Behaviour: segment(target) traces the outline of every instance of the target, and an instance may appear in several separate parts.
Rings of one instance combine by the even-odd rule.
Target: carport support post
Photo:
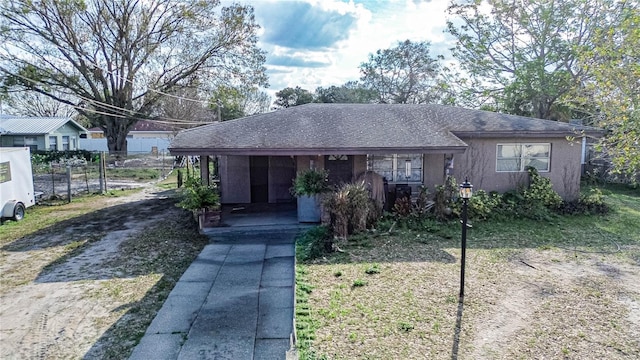
[[[202,184],[208,186],[210,185],[209,162],[209,158],[211,158],[207,155],[201,155],[200,158],[200,173]]]

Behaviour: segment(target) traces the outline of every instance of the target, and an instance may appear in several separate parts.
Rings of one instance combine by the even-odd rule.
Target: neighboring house
[[[376,171],[388,180],[390,193],[397,188],[410,187],[416,194],[420,185],[426,185],[432,194],[435,186],[443,184],[447,175],[455,176],[460,183],[466,178],[478,189],[503,192],[528,184],[526,168],[531,165],[551,181],[555,190],[565,199],[575,199],[579,194],[581,167],[582,136],[600,136],[600,129],[559,122],[440,105],[370,104],[307,104],[264,114],[198,127],[180,132],[172,141],[170,149],[172,155],[218,156],[222,203],[279,202],[292,200],[289,189],[297,171],[312,167],[327,168],[332,183],[351,181],[367,170]]]
[[[0,146],[5,147],[29,147],[32,151],[37,150],[77,150],[79,145],[79,139],[87,136],[88,130],[75,121],[70,118],[64,117],[15,117],[3,115],[0,119]]]
[[[177,127],[167,124],[149,120],[139,120],[128,133],[127,138],[127,151],[129,154],[142,153],[158,153],[167,151],[170,141],[180,129]],[[108,151],[107,142],[102,129],[98,127],[89,128],[89,139],[83,139],[81,143],[81,148],[91,151]]]
[[[163,139],[168,139],[173,138],[180,129],[172,125],[155,121],[147,120],[139,120],[129,131],[127,138],[130,139],[146,138]],[[103,131],[100,127],[93,127],[89,129],[90,137],[92,139],[105,137]]]

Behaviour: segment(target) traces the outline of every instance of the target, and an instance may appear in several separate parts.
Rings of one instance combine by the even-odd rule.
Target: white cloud
[[[379,49],[387,49],[406,39],[413,41],[431,41],[434,54],[447,55],[444,51],[451,46],[445,44],[452,41],[442,32],[446,25],[446,10],[448,2],[443,0],[425,1],[408,0],[376,1],[301,0],[297,1],[248,1],[255,7],[256,19],[264,29],[261,45],[268,53],[268,65],[271,86],[268,91],[271,95],[287,86],[299,86],[313,92],[318,86],[340,85],[348,81],[360,79],[359,65],[367,60],[369,55]],[[271,55],[273,64],[269,64]]]

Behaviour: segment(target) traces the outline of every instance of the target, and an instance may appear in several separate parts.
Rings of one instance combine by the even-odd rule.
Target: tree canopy
[[[418,104],[425,103],[434,103],[440,101],[439,86],[439,79],[442,68],[440,63],[441,57],[432,57],[430,53],[430,42],[413,42],[407,40],[398,43],[396,47],[382,50],[377,50],[375,54],[370,54],[368,60],[360,65],[361,76],[360,81],[364,87],[373,91],[378,95],[377,102],[382,103]]]
[[[275,93],[276,99],[274,105],[279,108],[286,108],[305,104],[310,103],[314,101],[313,94],[309,91],[298,86],[294,87],[296,88],[287,87]]]
[[[126,151],[126,134],[138,119],[149,118],[153,108],[163,96],[181,87],[189,87],[195,84],[241,84],[266,85],[267,81],[264,67],[265,55],[257,46],[256,24],[251,6],[234,4],[219,8],[220,1],[128,0],[115,1],[15,0],[0,3],[0,71],[5,77],[4,86],[32,90],[73,106],[95,126],[100,126],[105,132],[110,152]]]
[[[606,129],[608,133],[602,140],[603,148],[612,160],[614,171],[628,176],[637,181],[640,174],[640,5],[619,4],[619,9],[607,27],[600,28],[595,34],[595,46],[582,49],[580,59],[586,71],[592,75],[582,91],[578,96],[583,102],[594,104],[596,108],[592,115],[592,122]]]
[[[368,89],[356,81],[350,81],[340,86],[320,87],[316,88],[315,95],[315,102],[324,103],[375,103],[378,97],[377,92],[371,89]]]
[[[219,117],[217,120],[222,121],[229,120],[265,112],[269,110],[270,100],[269,96],[264,92],[260,91],[256,88],[250,87],[239,87],[221,86],[212,93],[212,109],[219,112]]]
[[[592,44],[595,31],[606,23],[611,3],[607,0],[577,0],[555,1],[541,0],[519,1],[498,0],[494,1],[453,2],[447,11],[453,17],[448,20],[448,32],[458,39],[453,51],[461,66],[473,79],[474,89],[478,96],[491,97],[495,102],[495,110],[546,119],[567,119],[573,116],[567,108],[565,96],[581,85],[585,71],[579,64],[576,49]]]

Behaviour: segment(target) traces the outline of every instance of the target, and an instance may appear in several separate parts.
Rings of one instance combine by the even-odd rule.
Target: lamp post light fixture
[[[461,302],[464,295],[464,282],[465,270],[466,248],[466,238],[467,224],[468,216],[467,218],[468,202],[472,196],[472,192],[473,186],[469,183],[467,178],[465,178],[465,181],[459,185],[459,196],[463,199],[462,216],[462,241],[461,248],[462,252],[461,257],[461,264],[460,287],[460,291],[459,296]]]

